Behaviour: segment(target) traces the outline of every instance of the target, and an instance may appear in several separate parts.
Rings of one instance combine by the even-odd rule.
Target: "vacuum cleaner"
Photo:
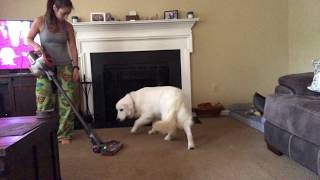
[[[89,126],[85,123],[84,119],[77,110],[75,106],[70,99],[57,80],[53,71],[45,65],[45,61],[43,57],[35,52],[36,51],[30,51],[28,55],[28,58],[31,64],[30,70],[33,75],[37,76],[46,75],[50,81],[52,81],[58,89],[63,95],[66,99],[68,103],[71,107],[76,116],[81,123],[88,137],[91,141],[93,153],[100,153],[103,155],[110,156],[115,154],[123,148],[123,144],[119,141],[115,140],[112,140],[104,142],[99,138]]]

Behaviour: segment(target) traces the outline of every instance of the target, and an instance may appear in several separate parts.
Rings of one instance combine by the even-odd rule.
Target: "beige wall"
[[[320,1],[316,0],[310,0],[306,1],[298,0],[289,0],[289,73],[295,73],[312,71],[312,66],[311,61],[316,58],[320,58],[320,25],[319,21],[320,13]]]
[[[89,12],[111,12],[118,19],[123,19],[129,10],[136,10],[140,16],[152,16],[157,13],[162,16],[164,10],[179,9],[183,17],[188,10],[193,10],[200,19],[194,28],[194,52],[191,57],[192,83],[193,104],[195,105],[201,102],[221,102],[226,105],[234,103],[251,101],[254,92],[258,91],[264,94],[268,94],[272,93],[278,76],[288,73],[288,0],[282,0],[174,0],[137,0],[133,1],[127,0],[120,0],[116,1],[106,0],[74,0],[75,11],[72,13],[79,16],[86,21],[89,19]],[[44,12],[45,5],[44,0],[29,0],[25,1],[19,0],[0,0],[0,19],[6,18],[11,19],[32,19]]]

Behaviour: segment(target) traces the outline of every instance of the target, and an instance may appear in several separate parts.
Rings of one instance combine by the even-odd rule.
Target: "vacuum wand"
[[[83,118],[77,110],[77,109],[71,100],[61,86],[55,76],[54,72],[51,70],[46,66],[43,58],[38,56],[34,51],[32,51],[28,54],[28,58],[32,65],[31,64],[30,70],[33,75],[38,76],[45,75],[49,78],[48,79],[52,81],[65,98],[78,119],[81,123],[89,139],[90,139],[93,146],[93,152],[97,153],[101,153],[103,155],[113,155],[122,149],[123,145],[123,144],[118,141],[114,140],[103,142],[100,139],[94,132],[91,128],[88,127]]]
[[[44,71],[49,79],[52,80],[57,87],[58,89],[63,95],[69,104],[76,116],[79,120],[84,128],[85,131],[88,136],[92,141],[93,144],[96,145],[101,145],[102,143],[102,142],[94,132],[89,128],[80,114],[77,110],[75,106],[74,105],[71,100],[62,88],[59,83],[55,77],[53,72],[51,70],[47,69],[48,70],[44,70]]]

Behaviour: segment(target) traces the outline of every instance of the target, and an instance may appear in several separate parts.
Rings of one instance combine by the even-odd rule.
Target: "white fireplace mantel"
[[[190,54],[193,50],[192,41],[192,27],[199,19],[195,18],[193,19],[154,20],[124,21],[94,22],[81,22],[73,24],[75,30],[77,45],[79,56],[79,63],[81,70],[81,77],[85,76],[87,82],[92,80],[90,53],[111,52],[144,51],[163,50],[180,50],[181,64],[181,75],[182,89],[188,99],[189,105],[191,105],[191,83],[190,60]],[[89,95],[89,103],[90,111],[93,112],[93,98],[92,91]]]

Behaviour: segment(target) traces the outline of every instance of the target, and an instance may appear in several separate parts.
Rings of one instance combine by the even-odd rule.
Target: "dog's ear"
[[[129,94],[125,95],[127,96],[127,100],[125,105],[127,113],[128,113],[127,116],[132,117],[130,118],[134,117],[134,110],[135,112],[134,108],[134,104],[133,100],[130,96]]]

